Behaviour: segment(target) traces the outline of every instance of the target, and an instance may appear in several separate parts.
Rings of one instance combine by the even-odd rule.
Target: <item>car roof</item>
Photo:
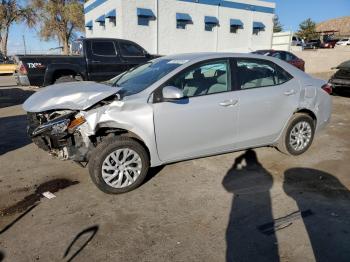
[[[294,76],[305,77],[309,77],[307,74],[286,62],[280,59],[270,56],[266,56],[257,54],[247,53],[220,52],[204,52],[200,53],[193,53],[177,54],[165,56],[157,58],[152,61],[159,61],[164,59],[171,60],[178,60],[181,62],[182,66],[179,67],[179,69],[187,67],[189,65],[193,64],[207,60],[225,58],[249,58],[267,60],[272,62],[280,66],[286,70]]]
[[[248,53],[243,53],[223,52],[200,52],[196,53],[187,53],[170,55],[161,57],[161,59],[183,60],[190,60],[188,61],[197,60],[203,60],[219,58],[231,57],[234,58],[234,57],[241,58],[247,57],[252,58],[263,58],[265,59],[266,57],[261,55]]]

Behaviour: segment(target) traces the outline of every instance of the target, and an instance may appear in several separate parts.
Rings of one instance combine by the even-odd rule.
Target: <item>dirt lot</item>
[[[252,151],[240,152],[173,164],[154,170],[146,183],[136,190],[122,195],[107,195],[99,191],[90,181],[87,170],[73,163],[55,160],[32,144],[26,136],[25,114],[20,104],[34,91],[14,86],[11,77],[0,77],[0,261],[61,261],[121,261],[226,261],[278,261],[350,261],[350,175],[350,98],[334,96],[334,108],[332,120],[326,131],[319,134],[310,150],[301,157],[288,157],[271,148],[262,148]],[[57,196],[52,199],[42,198],[41,193],[49,190]]]

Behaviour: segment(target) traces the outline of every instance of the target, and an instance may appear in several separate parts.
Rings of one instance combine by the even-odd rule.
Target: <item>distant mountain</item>
[[[345,16],[347,17],[342,17],[329,20],[317,24],[317,31],[328,31],[335,30],[333,31],[338,31],[340,32],[335,34],[339,35],[338,34],[342,36],[350,36],[350,16]]]

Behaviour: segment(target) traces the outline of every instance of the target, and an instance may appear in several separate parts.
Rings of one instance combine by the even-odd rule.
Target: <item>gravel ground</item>
[[[172,164],[154,170],[147,182],[136,190],[122,195],[107,195],[97,190],[90,180],[87,170],[71,162],[64,162],[54,159],[31,143],[26,136],[25,114],[20,105],[34,90],[29,88],[18,88],[11,77],[0,77],[0,261],[69,261],[73,258],[77,261],[226,261],[327,261],[350,261],[350,175],[350,98],[337,96],[333,97],[334,108],[331,122],[327,129],[319,134],[308,152],[298,157],[285,156],[272,148],[262,148]],[[51,199],[43,198],[41,193],[46,191],[54,192],[56,198]]]

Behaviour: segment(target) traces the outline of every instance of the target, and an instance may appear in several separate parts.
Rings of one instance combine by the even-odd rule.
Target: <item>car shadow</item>
[[[31,142],[26,132],[27,123],[26,119],[26,115],[20,115],[16,116],[12,116],[0,118],[0,156],[8,152],[25,146],[31,143]]]
[[[160,165],[162,166],[150,167],[147,173],[147,175],[145,179],[142,184],[146,184],[151,181],[154,177],[158,175],[164,167],[164,165]]]
[[[314,213],[312,217],[303,219],[313,250],[316,261],[350,261],[350,192],[337,178],[330,174],[319,170],[308,168],[292,168],[285,171],[284,178],[284,183],[283,187],[286,194],[293,198],[296,202],[300,210],[305,210],[312,209]]]
[[[279,260],[277,240],[273,231],[270,235],[262,234],[257,228],[260,225],[273,220],[271,206],[270,189],[273,183],[272,175],[259,163],[255,151],[248,149],[245,153],[236,158],[233,165],[224,178],[222,183],[224,187],[228,192],[233,193],[233,197],[228,226],[226,232],[226,261],[267,261],[271,262]]]
[[[34,91],[28,90],[23,90],[19,88],[0,88],[0,108],[2,108],[21,104],[31,95],[35,92]]]
[[[0,262],[4,260],[5,256],[5,255],[1,250],[0,252]]]

